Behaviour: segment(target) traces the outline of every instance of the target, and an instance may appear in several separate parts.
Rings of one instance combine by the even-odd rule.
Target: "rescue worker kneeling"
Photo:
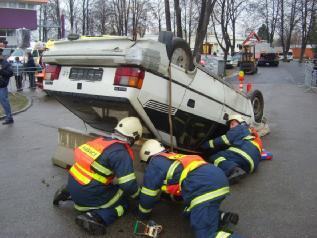
[[[226,134],[216,138],[212,140],[206,141],[202,146],[203,149],[217,149],[225,147],[227,149],[219,151],[208,158],[207,161],[222,169],[225,173],[229,180],[230,184],[233,184],[237,182],[247,174],[245,173],[251,173],[255,171],[258,165],[261,158],[262,146],[262,142],[259,136],[255,130],[250,128],[246,123],[242,116],[238,114],[234,114],[229,116],[228,120],[228,124],[230,128]]]
[[[54,205],[58,205],[60,201],[66,200],[70,198],[74,201],[74,206],[76,210],[84,213],[76,217],[76,223],[89,233],[94,234],[106,234],[106,227],[114,222],[117,218],[122,216],[128,207],[126,194],[134,198],[138,197],[140,191],[136,179],[133,167],[133,162],[134,156],[131,147],[142,135],[142,126],[138,118],[134,117],[128,117],[121,120],[115,128],[111,138],[103,137],[90,141],[82,145],[75,149],[75,163],[69,170],[69,175],[68,184],[57,191],[53,200]],[[112,183],[115,176],[117,178],[118,186]]]
[[[239,237],[230,233],[224,229],[230,225],[238,223],[238,215],[233,213],[225,213],[219,211],[220,204],[229,192],[228,181],[223,172],[218,168],[206,162],[198,155],[188,155],[169,153],[157,140],[148,140],[143,145],[140,151],[140,155],[141,161],[147,163],[147,167],[145,171],[143,185],[141,189],[138,211],[138,215],[140,219],[148,219],[161,190],[162,189],[167,193],[177,196],[182,196],[186,206],[184,214],[189,215],[191,225],[195,232],[196,237],[200,238],[219,237]]]

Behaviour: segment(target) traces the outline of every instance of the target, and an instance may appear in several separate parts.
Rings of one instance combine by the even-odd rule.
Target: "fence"
[[[224,60],[217,57],[208,57],[210,58],[206,59],[206,64],[204,65],[206,69],[210,71],[218,76],[223,77],[224,72],[225,68],[225,62]]]
[[[312,62],[307,61],[305,64],[305,79],[304,84],[308,89],[307,88],[306,92],[311,91],[315,91],[312,89],[316,89],[317,87],[317,65]]]

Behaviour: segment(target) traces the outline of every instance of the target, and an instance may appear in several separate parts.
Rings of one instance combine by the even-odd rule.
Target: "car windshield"
[[[24,51],[21,49],[16,49],[12,54],[12,56],[19,57],[23,56],[24,55]]]

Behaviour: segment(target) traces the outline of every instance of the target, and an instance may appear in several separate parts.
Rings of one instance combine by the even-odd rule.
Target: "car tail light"
[[[142,69],[134,67],[118,67],[116,70],[114,81],[114,85],[126,86],[127,87],[132,87],[136,88],[141,89],[142,86],[145,73]]]
[[[45,78],[45,80],[56,80],[60,77],[59,76],[61,70],[61,66],[59,65],[46,65]]]

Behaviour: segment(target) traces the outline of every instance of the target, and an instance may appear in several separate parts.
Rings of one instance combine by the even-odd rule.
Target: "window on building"
[[[7,7],[7,3],[1,2],[0,3],[0,7],[6,8]]]
[[[0,36],[6,36],[6,30],[1,30],[0,28]]]
[[[24,3],[19,3],[19,8],[25,9],[26,8],[26,4]]]
[[[17,8],[17,3],[15,2],[9,2],[9,8]]]
[[[30,9],[34,10],[35,9],[35,5],[33,4],[27,4],[27,8]]]
[[[15,36],[16,34],[15,35],[15,30],[7,30],[7,36]]]

